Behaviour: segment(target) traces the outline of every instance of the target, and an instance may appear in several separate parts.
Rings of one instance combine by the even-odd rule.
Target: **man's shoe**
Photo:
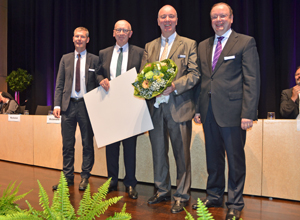
[[[126,187],[126,192],[128,192],[129,197],[133,199],[137,199],[138,197],[138,193],[135,189],[134,187],[130,186],[128,187]]]
[[[231,208],[229,208],[226,216],[225,220],[232,220],[233,218],[234,216],[236,220],[239,220],[241,213],[241,211]]]
[[[117,191],[117,186],[109,186],[108,190],[108,194],[109,193],[113,191]]]
[[[178,213],[184,210],[183,207],[184,207],[188,205],[188,201],[184,201],[176,200],[171,210],[171,213]]]
[[[86,189],[89,182],[88,178],[82,178],[80,183],[79,186],[79,190],[81,191],[85,191],[85,189]]]
[[[171,196],[170,195],[160,196],[159,193],[157,193],[151,197],[148,201],[148,204],[154,204],[162,202],[162,201],[166,201],[171,200]]]
[[[74,180],[73,180],[66,178],[68,187],[75,185],[74,184]],[[59,184],[55,184],[57,185],[53,185],[52,188],[53,190],[57,190]]]
[[[222,203],[217,203],[210,201],[212,200],[205,199],[201,201],[203,202],[203,203],[207,208],[214,207],[218,207],[222,206]],[[198,208],[198,204],[196,204],[198,203],[194,204],[193,203],[192,208],[196,210]]]

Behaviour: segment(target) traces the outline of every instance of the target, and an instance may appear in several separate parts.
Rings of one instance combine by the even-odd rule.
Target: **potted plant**
[[[31,83],[33,80],[33,76],[27,73],[27,70],[24,70],[20,68],[19,67],[16,71],[14,70],[6,77],[6,81],[8,84],[10,89],[14,92],[15,92],[15,97],[16,101],[20,104],[19,96],[19,92],[21,92],[25,90]]]

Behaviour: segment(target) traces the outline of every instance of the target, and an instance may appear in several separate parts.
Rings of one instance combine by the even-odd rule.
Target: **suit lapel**
[[[128,45],[129,49],[128,47],[128,59],[127,68],[127,72],[130,68],[131,70],[131,68],[133,57],[134,51],[133,53],[134,50],[132,46],[130,45]]]
[[[208,62],[209,66],[210,75],[212,75],[212,54],[214,39],[214,37],[211,37],[208,42],[208,44],[206,48],[207,64]]]
[[[155,43],[155,47],[151,58],[150,56],[148,62],[152,62],[159,61],[159,58],[161,46],[161,37],[157,38],[157,39]]]
[[[217,63],[213,72],[213,74],[215,74],[217,70],[224,61],[224,57],[229,54],[229,53],[235,44],[236,44],[238,40],[238,36],[232,29],[232,32],[228,39],[224,48],[221,53]]]
[[[181,37],[177,34],[172,46],[170,52],[168,56],[168,57],[170,60],[180,45],[182,44]]]
[[[75,72],[74,69],[75,62],[76,56],[75,58],[76,52],[75,52],[71,54],[72,56],[71,58],[70,56],[71,66],[71,72],[70,72],[72,83],[73,81],[75,73],[73,72]]]
[[[109,80],[111,80],[110,75],[110,66],[112,57],[113,51],[115,47],[116,46],[112,46],[108,52],[108,53],[103,55],[107,57],[102,58],[104,59],[108,59],[106,60],[108,61],[104,62],[104,69],[108,70],[107,72],[107,76]]]
[[[89,53],[86,54],[86,58],[85,73],[85,84],[87,87],[88,79],[89,74],[88,73],[91,61],[91,59],[89,55]]]

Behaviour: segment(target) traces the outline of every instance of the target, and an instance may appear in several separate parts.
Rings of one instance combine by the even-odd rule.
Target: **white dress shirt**
[[[229,29],[226,33],[222,35],[224,37],[221,42],[222,48],[223,51],[223,47],[224,48],[226,44],[228,39],[230,36],[232,32],[232,29]],[[216,47],[218,40],[217,36],[218,37],[221,37],[215,34],[214,44],[213,45],[212,58],[211,62],[213,62],[213,59]]]
[[[121,47],[117,44],[116,44],[113,50],[112,59],[111,58],[110,69],[110,80],[112,80],[117,77],[116,76],[117,63]],[[122,48],[123,48],[123,56],[121,70],[121,74],[127,72],[128,57],[129,45],[127,42]]]
[[[72,88],[71,97],[74,98],[83,98],[83,96],[86,92],[85,76],[86,58],[87,51],[85,50],[79,54],[81,55],[80,62],[80,91],[78,92],[75,91],[76,77],[76,66],[78,58],[78,53],[75,49],[74,57],[75,55],[74,62],[74,70]]]

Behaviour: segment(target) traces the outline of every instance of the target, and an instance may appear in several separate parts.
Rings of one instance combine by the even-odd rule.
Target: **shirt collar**
[[[128,44],[129,46],[128,41],[126,44],[122,46],[123,50],[123,52],[126,52],[128,49]],[[116,42],[116,46],[115,47],[118,52],[120,48],[121,48]]]
[[[176,31],[168,38],[168,44],[170,45],[175,39],[177,34]],[[161,36],[161,40],[164,45],[165,43],[165,39],[166,39],[162,34]]]
[[[80,52],[81,58],[85,56],[87,52],[85,49],[83,52],[82,50],[81,54]],[[76,49],[74,53],[75,58],[77,58],[78,51],[77,53]]]
[[[228,39],[231,33],[232,33],[232,29],[230,28],[227,32],[222,35],[224,37],[223,41],[225,39]],[[215,34],[215,41],[219,40],[216,38],[221,37],[219,35]]]

